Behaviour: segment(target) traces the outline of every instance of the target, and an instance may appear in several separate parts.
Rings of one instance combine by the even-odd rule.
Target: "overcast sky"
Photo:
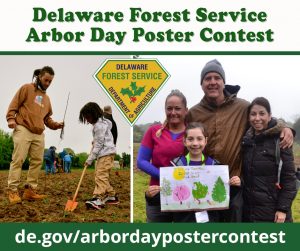
[[[130,126],[118,110],[100,87],[93,77],[93,75],[102,63],[109,56],[13,56],[0,56],[0,80],[1,90],[0,113],[2,115],[0,119],[0,128],[7,132],[13,132],[7,127],[6,116],[7,109],[13,97],[19,88],[25,83],[30,83],[32,79],[33,71],[46,65],[52,66],[55,72],[55,76],[51,85],[47,91],[51,101],[53,110],[53,114],[52,118],[56,121],[62,121],[66,105],[68,92],[70,92],[70,98],[65,120],[65,132],[63,141],[60,142],[60,130],[53,131],[47,128],[45,131],[45,147],[47,148],[53,145],[57,147],[59,151],[66,147],[70,147],[77,153],[90,151],[92,139],[92,126],[80,124],[78,120],[80,110],[88,101],[97,102],[102,108],[106,105],[112,105],[113,115],[118,127],[119,135],[117,145],[117,153],[120,154],[123,152],[130,153]]]
[[[130,152],[130,126],[119,111],[94,80],[93,75],[105,59],[112,57],[106,56],[11,56],[0,56],[0,67],[1,71],[0,78],[1,92],[0,111],[2,115],[0,121],[0,128],[7,132],[12,132],[7,126],[5,117],[8,105],[19,87],[25,83],[31,82],[33,70],[48,65],[52,66],[55,71],[55,77],[47,92],[51,99],[53,110],[53,120],[62,121],[66,104],[68,92],[71,92],[68,110],[66,116],[66,123],[64,140],[60,142],[59,136],[60,131],[45,130],[47,148],[52,145],[57,146],[60,150],[65,147],[70,147],[77,153],[90,151],[92,136],[91,126],[79,124],[78,119],[79,112],[82,106],[91,101],[96,102],[102,107],[107,104],[112,106],[114,118],[118,124],[119,134],[117,149],[117,153]],[[163,121],[165,117],[164,112],[164,106],[165,98],[172,89],[179,89],[186,95],[189,107],[199,102],[203,95],[200,83],[200,73],[206,62],[215,58],[221,62],[225,71],[227,84],[241,85],[241,89],[238,96],[249,101],[260,95],[268,98],[271,104],[273,116],[283,118],[288,121],[293,122],[300,114],[300,85],[298,75],[300,64],[300,56],[188,56],[170,55],[172,56],[143,56],[139,58],[157,58],[171,76],[164,86],[135,124],[149,123],[155,120]]]
[[[189,108],[198,103],[203,96],[203,92],[200,85],[200,74],[203,67],[209,60],[218,59],[223,66],[226,76],[226,84],[240,85],[241,87],[238,97],[251,101],[256,97],[263,96],[267,98],[270,102],[273,116],[283,118],[287,121],[294,122],[296,118],[300,116],[300,82],[298,75],[300,68],[300,56],[218,56],[180,56],[173,55],[169,56],[155,56],[165,68],[171,76],[160,92],[148,107],[148,108],[139,119],[136,124],[148,123],[157,120],[163,121],[165,117],[164,110],[165,97],[169,94],[172,89],[178,89],[182,91],[187,98]],[[147,56],[141,56],[142,59]]]

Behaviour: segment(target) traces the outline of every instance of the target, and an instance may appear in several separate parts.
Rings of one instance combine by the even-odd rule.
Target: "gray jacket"
[[[97,122],[94,124],[93,131],[93,148],[87,160],[86,161],[90,166],[94,160],[99,158],[105,156],[116,153],[116,151],[113,139],[112,132],[111,134],[112,123],[108,120],[104,118],[99,118]]]

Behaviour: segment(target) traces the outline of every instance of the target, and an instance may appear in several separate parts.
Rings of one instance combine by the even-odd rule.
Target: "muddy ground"
[[[74,194],[81,175],[81,170],[75,170],[70,173],[57,173],[53,175],[45,175],[42,170],[40,173],[38,192],[46,194],[48,197],[40,201],[22,201],[22,204],[10,205],[7,198],[6,191],[8,171],[0,171],[0,222],[130,222],[130,169],[114,170],[111,171],[111,183],[117,193],[121,204],[115,205],[106,205],[102,210],[87,209],[84,202],[92,197],[94,186],[94,171],[90,168],[86,173],[77,197],[78,205],[74,212],[65,212],[64,210],[68,199],[72,200]],[[20,189],[20,195],[24,191],[23,187],[27,172],[23,170],[22,175],[22,185]]]

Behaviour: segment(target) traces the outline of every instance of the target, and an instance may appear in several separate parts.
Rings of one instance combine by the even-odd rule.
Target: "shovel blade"
[[[78,204],[78,202],[72,200],[68,200],[65,207],[65,211],[67,211],[71,212],[75,210]]]

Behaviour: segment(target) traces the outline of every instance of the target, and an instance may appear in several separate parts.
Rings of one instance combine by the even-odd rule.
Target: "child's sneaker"
[[[114,196],[107,196],[103,201],[105,204],[114,205],[120,204],[119,203],[118,197]]]
[[[85,202],[87,208],[90,208],[99,210],[104,207],[104,205],[103,201],[98,198],[94,198]]]

